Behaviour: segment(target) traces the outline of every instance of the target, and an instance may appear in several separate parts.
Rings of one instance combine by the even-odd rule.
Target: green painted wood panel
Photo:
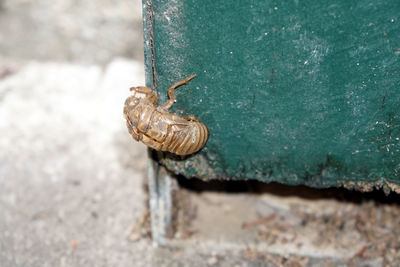
[[[161,102],[166,100],[166,89],[173,83],[194,73],[199,77],[177,90],[177,102],[172,111],[197,116],[209,127],[210,135],[207,145],[201,152],[183,159],[169,154],[157,153],[159,161],[172,171],[191,177],[226,179],[255,179],[266,182],[275,181],[287,184],[303,184],[320,187],[343,185],[363,190],[379,187],[397,189],[400,182],[400,0],[323,1],[313,0],[275,1],[153,0],[144,2],[145,49],[147,84],[159,92]]]

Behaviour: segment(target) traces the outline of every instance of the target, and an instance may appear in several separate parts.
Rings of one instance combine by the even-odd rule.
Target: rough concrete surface
[[[104,70],[97,66],[82,66],[54,63],[28,63],[15,74],[3,80],[0,85],[1,104],[0,109],[0,205],[2,212],[0,219],[0,258],[3,266],[86,266],[90,263],[103,266],[128,266],[139,259],[145,266],[151,258],[151,252],[144,246],[135,246],[135,254],[127,240],[130,228],[144,210],[144,203],[142,182],[145,164],[145,147],[132,141],[125,132],[121,110],[121,103],[127,94],[130,84],[143,84],[142,64],[117,59]]]
[[[74,0],[0,0],[0,55],[17,59],[54,60],[105,64],[115,57],[133,57],[139,59],[143,59],[141,19],[141,0],[124,0],[120,1],[102,0],[88,0],[84,1]]]
[[[179,178],[181,187],[175,237],[167,247],[156,247],[150,239],[146,188],[146,148],[129,137],[122,114],[122,108],[130,86],[143,85],[144,81],[141,29],[141,1],[77,0],[0,0],[0,267],[17,266],[304,266],[400,266],[400,197],[393,194],[387,197],[380,192],[365,194],[343,190],[322,190],[255,183],[206,183]]]

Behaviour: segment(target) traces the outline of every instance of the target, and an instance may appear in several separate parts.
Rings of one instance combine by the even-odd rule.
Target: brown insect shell
[[[127,126],[130,133],[136,141],[141,141],[142,138],[140,129],[142,129],[146,126],[148,119],[146,121],[146,115],[151,115],[151,113],[155,108],[158,98],[157,94],[148,87],[137,87],[129,89],[133,92],[133,95],[127,98],[124,105],[124,116],[127,122]]]
[[[130,133],[135,140],[143,142],[146,145],[156,150],[167,151],[180,155],[185,155],[194,153],[204,146],[207,140],[209,133],[208,128],[195,118],[189,119],[183,118],[175,114],[171,114],[161,106],[157,107],[156,105],[158,98],[156,93],[149,88],[145,87],[139,87],[130,89],[135,93],[125,101],[124,114],[127,121],[127,126]]]

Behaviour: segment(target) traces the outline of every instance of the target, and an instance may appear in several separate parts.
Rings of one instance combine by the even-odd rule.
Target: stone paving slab
[[[50,61],[65,61],[108,64],[114,57],[129,57],[137,59],[143,59],[143,48],[141,8],[141,0],[122,0],[118,1],[102,0],[87,0],[83,1],[63,0],[54,1],[50,0],[0,0],[0,55],[15,59]]]
[[[122,106],[130,85],[143,83],[143,66],[136,62],[121,59],[114,61],[104,69],[97,66],[31,62],[22,67],[13,75],[9,75],[0,82],[0,211],[0,266],[128,266],[136,260],[144,267],[151,261],[151,246],[138,244],[133,247],[127,239],[131,226],[141,215],[145,206],[143,186],[146,150],[144,146],[132,141],[126,132],[122,114]]]

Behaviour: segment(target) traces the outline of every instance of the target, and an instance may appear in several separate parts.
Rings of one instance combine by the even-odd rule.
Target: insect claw
[[[191,80],[197,76],[196,74],[192,74],[192,75],[186,78],[185,80],[185,84],[186,84]]]

